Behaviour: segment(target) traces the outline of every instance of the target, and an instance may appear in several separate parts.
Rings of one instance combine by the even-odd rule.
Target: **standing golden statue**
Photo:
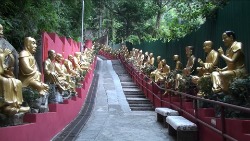
[[[230,80],[232,80],[232,78],[244,76],[247,72],[245,68],[244,59],[244,54],[242,50],[242,43],[236,41],[236,36],[234,32],[232,31],[225,31],[222,35],[222,39],[224,43],[224,44],[227,48],[226,53],[225,55],[224,52],[222,48],[220,47],[218,50],[220,57],[226,62],[227,66],[223,68],[219,68],[215,71],[212,74],[212,75],[213,89],[212,87],[213,92],[217,93],[222,92],[222,91],[227,92],[230,84]]]
[[[38,69],[36,60],[35,59],[34,55],[36,51],[37,45],[36,46],[36,41],[34,38],[30,37],[26,37],[24,41],[24,50],[20,52],[19,57],[19,78],[22,82],[23,83],[23,87],[28,87],[28,86],[35,90],[36,90],[40,93],[38,94],[44,95],[46,94],[49,88],[49,86],[41,81],[41,74]]]

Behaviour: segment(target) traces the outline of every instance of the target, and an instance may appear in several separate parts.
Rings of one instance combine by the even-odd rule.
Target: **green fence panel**
[[[231,30],[235,32],[237,37],[237,41],[243,42],[243,49],[246,57],[245,60],[248,71],[250,67],[250,36],[249,38],[250,30],[250,15],[249,17],[250,10],[249,5],[250,7],[250,0],[231,0],[228,5],[217,11],[216,15],[213,19],[209,19],[196,31],[192,33],[187,35],[183,38],[177,41],[173,41],[165,43],[161,41],[149,42],[144,42],[140,44],[136,45],[127,44],[129,49],[136,48],[143,50],[144,53],[146,51],[154,53],[155,57],[159,55],[166,59],[171,68],[175,67],[174,66],[174,62],[172,60],[173,55],[177,54],[181,57],[181,62],[185,65],[186,63],[185,46],[191,45],[195,47],[195,51],[194,53],[196,57],[205,60],[205,54],[203,48],[203,42],[207,40],[213,41],[214,45],[214,49],[218,49],[221,45],[225,51],[225,48],[223,44],[221,36],[223,32],[227,30]],[[221,58],[219,67],[224,67],[225,63]]]

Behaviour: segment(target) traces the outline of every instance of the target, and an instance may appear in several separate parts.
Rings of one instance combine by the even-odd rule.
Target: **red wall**
[[[96,58],[91,67],[92,69],[87,73],[85,78],[83,82],[82,81],[84,88],[77,88],[78,96],[71,99],[64,101],[64,104],[49,104],[49,112],[45,113],[31,114],[25,114],[23,122],[27,124],[16,126],[12,126],[0,128],[0,141],[48,141],[51,139],[75,118],[79,112],[84,103],[87,96],[87,93],[92,82],[94,68],[95,70]],[[42,44],[43,49],[42,60],[44,61],[48,56],[48,50],[54,50],[58,53],[63,54],[64,58],[67,58],[69,54],[74,55],[75,51],[80,51],[80,46],[81,44],[71,39],[67,39],[66,37],[60,37],[54,33],[48,33],[44,32],[42,35],[43,39]]]
[[[25,114],[24,119],[24,123],[26,123],[27,124],[16,126],[12,126],[0,128],[0,140],[3,141],[48,141],[50,140],[67,125],[73,120],[75,119],[84,103],[87,96],[87,93],[89,89],[92,82],[93,76],[93,72],[95,68],[96,61],[95,60],[93,64],[92,62],[91,70],[87,73],[86,78],[83,82],[84,88],[81,88],[77,89],[78,95],[77,97],[73,97],[72,99],[64,101],[64,104],[49,104],[49,107],[50,111],[46,113],[30,114]]]

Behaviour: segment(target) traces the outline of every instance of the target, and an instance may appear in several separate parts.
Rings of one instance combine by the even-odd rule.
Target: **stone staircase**
[[[154,109],[151,103],[145,96],[143,93],[133,81],[129,75],[118,60],[113,60],[112,63],[113,67],[119,78],[125,95],[130,107],[132,111],[154,111]]]

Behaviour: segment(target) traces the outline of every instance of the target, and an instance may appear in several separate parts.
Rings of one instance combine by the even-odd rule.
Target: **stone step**
[[[133,82],[121,82],[121,85],[124,86],[137,86],[137,84]]]
[[[151,107],[152,108],[153,107],[151,103],[149,104],[129,104],[130,107]]]
[[[132,79],[130,78],[119,78],[121,82],[132,82]]]
[[[150,104],[150,101],[148,100],[127,100],[128,102],[128,104]],[[128,98],[126,99],[130,99],[132,98]]]
[[[139,86],[136,85],[134,86],[122,86],[122,88],[137,88]]]
[[[143,95],[136,95],[132,94],[130,95],[126,95],[127,98],[145,98],[145,96]]]
[[[142,91],[124,91],[124,94],[127,95],[144,95]]]
[[[138,88],[123,88],[123,91],[128,91],[135,92],[139,92],[142,91]]]
[[[129,108],[133,111],[154,111],[154,108],[150,107],[131,107]]]

